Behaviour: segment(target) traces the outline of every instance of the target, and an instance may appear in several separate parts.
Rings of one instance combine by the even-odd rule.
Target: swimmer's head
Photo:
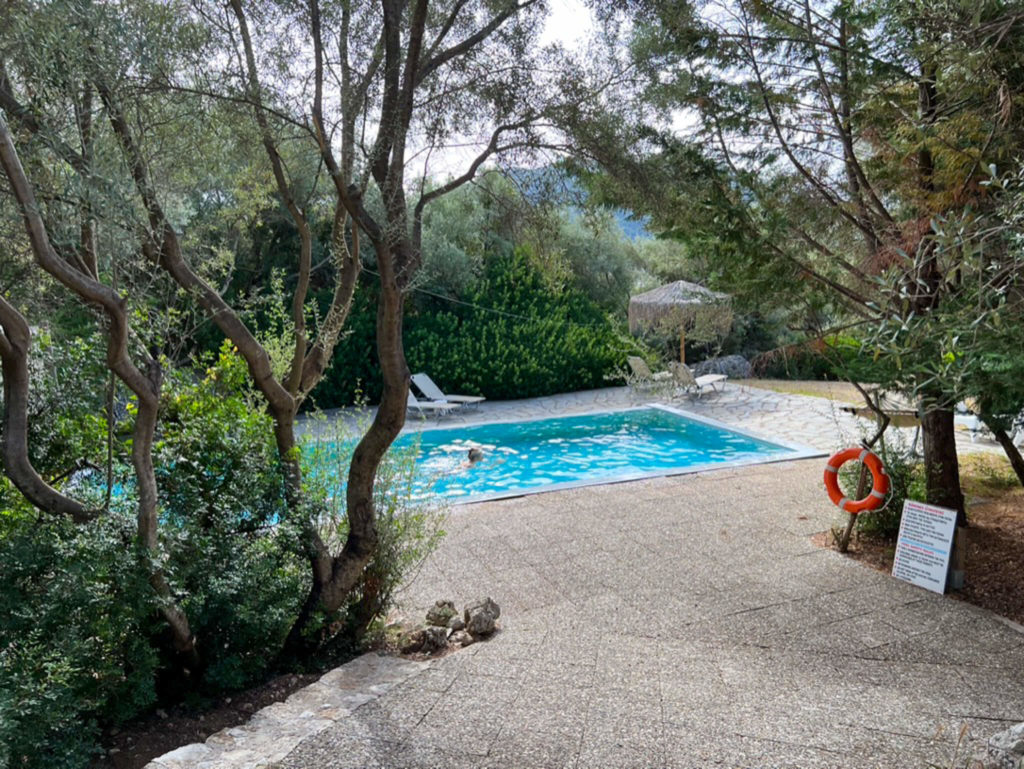
[[[483,459],[484,453],[481,449],[477,447],[469,448],[468,455],[468,459],[470,463],[474,463],[479,461]]]

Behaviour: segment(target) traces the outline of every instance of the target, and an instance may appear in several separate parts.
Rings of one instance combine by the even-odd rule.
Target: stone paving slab
[[[407,431],[481,422],[528,420],[639,406],[652,402],[660,402],[769,437],[781,438],[826,451],[856,443],[875,429],[875,421],[856,417],[842,410],[844,403],[821,397],[779,392],[739,383],[726,383],[724,390],[705,394],[700,397],[674,397],[670,390],[613,387],[511,401],[486,401],[472,407],[459,409],[443,417],[420,417],[410,413],[406,427]],[[958,450],[962,452],[988,451],[1002,452],[997,443],[983,438],[972,441],[968,432],[957,431]],[[333,421],[346,421],[354,425],[358,420],[357,414],[348,408],[330,411],[328,422],[306,421],[306,429],[314,433]],[[910,446],[914,429],[889,427],[889,434],[900,433]]]
[[[374,654],[365,655],[322,676],[317,682],[294,693],[285,700],[261,709],[243,726],[224,729],[210,736],[205,742],[188,745],[167,753],[146,765],[148,769],[232,769],[270,767],[288,755],[303,741],[324,731],[339,721],[345,721],[344,733],[350,742],[359,744],[360,755],[372,764],[372,752],[376,743],[391,740],[397,745],[408,736],[391,714],[381,718],[366,718],[374,705],[396,686],[429,668],[430,663]]]
[[[806,460],[583,488],[454,508],[439,550],[398,597],[405,616],[416,619],[439,597],[462,603],[488,593],[502,605],[501,630],[490,640],[425,664],[360,657],[352,674],[346,665],[242,727],[160,758],[150,769],[401,767],[783,767],[853,769],[951,766],[961,728],[969,729],[959,754],[962,759],[990,734],[1024,718],[1024,633],[981,609],[919,589],[809,544],[808,535],[836,523],[836,514],[821,488],[821,460]],[[730,392],[696,401],[703,414],[746,427],[759,421],[768,437],[780,435],[828,450],[844,440],[836,428],[857,429],[854,417],[828,415],[829,403],[805,396]],[[567,399],[567,408],[592,409],[598,397],[611,405],[617,394],[600,391]]]

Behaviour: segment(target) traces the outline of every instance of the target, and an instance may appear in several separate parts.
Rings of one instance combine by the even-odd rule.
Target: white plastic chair
[[[422,416],[429,414],[446,415],[459,408],[461,404],[438,400],[426,400],[422,401],[417,399],[414,394],[410,390],[407,400],[407,408],[410,410],[415,410]]]
[[[485,400],[484,396],[455,395],[445,394],[431,379],[425,372],[412,375],[412,382],[424,396],[432,401],[443,401],[455,404],[475,405]]]

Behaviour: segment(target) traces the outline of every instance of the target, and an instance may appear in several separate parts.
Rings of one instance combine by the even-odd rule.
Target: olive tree
[[[317,621],[344,609],[375,549],[374,483],[382,459],[404,424],[409,377],[402,339],[404,293],[422,262],[423,214],[430,203],[472,181],[481,168],[502,158],[524,159],[540,148],[559,148],[551,127],[557,113],[592,98],[601,83],[589,87],[581,66],[538,42],[544,8],[540,0],[418,0],[191,3],[132,0],[114,7],[85,0],[16,4],[10,15],[17,22],[0,35],[0,99],[4,170],[24,220],[35,263],[86,303],[104,309],[110,343],[108,365],[139,399],[133,454],[140,490],[151,486],[153,438],[159,414],[160,356],[140,342],[148,333],[125,308],[158,283],[195,302],[241,355],[272,419],[291,515],[302,521],[310,572],[310,593],[285,645],[285,657],[301,656],[323,643],[329,624]],[[290,360],[283,373],[276,371],[266,343],[214,281],[217,270],[180,209],[182,188],[220,195],[199,182],[222,156],[224,144],[261,167],[298,234],[294,287],[289,300]],[[376,341],[383,383],[381,403],[352,456],[346,487],[347,535],[340,550],[330,547],[319,530],[319,505],[305,490],[296,424],[298,409],[323,375],[345,323],[362,265],[360,240],[368,241],[378,279]],[[27,324],[6,305],[4,317],[5,413],[5,470],[40,510],[89,517],[55,489],[41,486],[25,463],[22,363],[27,353]],[[135,244],[122,254],[147,281],[114,287],[118,273],[96,248],[95,228]],[[333,262],[333,299],[322,317],[307,301],[315,249],[324,247]],[[150,492],[140,496],[140,535],[159,564],[159,511]],[[195,643],[168,590],[165,613],[186,649],[194,653]],[[43,206],[32,194],[57,176],[70,182]],[[52,232],[66,233],[80,222],[81,240],[56,254]],[[328,243],[320,245],[313,217],[327,209],[333,223]],[[448,175],[433,185],[438,157]],[[447,145],[474,148],[459,159]]]

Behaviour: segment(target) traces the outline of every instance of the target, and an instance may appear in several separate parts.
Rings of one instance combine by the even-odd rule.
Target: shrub
[[[858,514],[855,528],[858,533],[894,541],[899,531],[904,501],[908,499],[924,500],[925,491],[923,467],[920,460],[912,453],[904,435],[898,432],[891,432],[884,435],[873,449],[882,461],[890,480],[890,492],[884,506],[878,510]],[[851,497],[856,493],[861,467],[860,462],[849,462],[841,469],[840,476],[842,488],[847,489]]]
[[[437,547],[445,533],[442,527],[448,508],[443,500],[416,486],[415,460],[419,445],[410,447],[392,450],[379,471],[375,494],[375,499],[379,537],[378,546],[364,573],[357,597],[359,612],[354,619],[360,629],[383,615],[391,607],[395,591],[415,573],[426,559]],[[339,532],[347,533],[347,518],[339,521]]]
[[[288,519],[271,419],[248,390],[245,363],[227,344],[200,379],[188,370],[169,373],[163,401],[163,418],[155,457],[168,558],[166,570],[203,647],[205,670],[198,694],[212,694],[248,685],[264,677],[297,612],[308,583],[308,572],[297,541],[296,524]]]
[[[732,326],[728,335],[722,342],[720,355],[741,355],[750,360],[763,351],[775,348],[793,334],[786,328],[787,317],[778,312],[765,314],[756,312],[748,314],[738,313],[734,316]]]
[[[758,356],[751,362],[755,373],[758,377],[801,380],[832,380],[849,378],[851,371],[856,371],[855,381],[867,382],[872,380],[870,373],[859,360],[862,344],[850,336],[832,335],[824,338],[813,339],[776,348]]]
[[[426,370],[442,389],[502,399],[522,398],[606,386],[606,375],[624,367],[626,356],[642,350],[639,344],[623,333],[621,326],[578,290],[551,288],[524,249],[508,255],[493,255],[486,261],[483,275],[457,303],[429,297],[418,305],[410,301],[405,320],[405,352],[412,371]],[[349,333],[339,345],[328,374],[314,393],[317,405],[324,408],[351,404],[363,395],[372,402],[379,398],[379,373],[372,332],[375,307],[370,291],[359,291],[349,322]]]
[[[205,667],[201,681],[182,680],[136,548],[135,497],[130,472],[115,460],[115,490],[109,510],[84,526],[36,512],[7,484],[0,491],[0,559],[5,577],[0,584],[0,738],[19,767],[87,765],[102,726],[128,721],[160,701],[172,703],[188,691],[193,699],[248,685],[265,675],[305,593],[306,569],[295,541],[284,534],[271,535],[269,525],[283,513],[283,497],[269,421],[238,386],[244,376],[240,360],[226,349],[201,378],[180,370],[168,372],[154,457],[160,493],[165,572],[200,641]],[[72,432],[75,418],[90,423],[96,416],[74,397],[45,415],[62,432]],[[76,495],[90,493],[101,502],[94,474],[79,473],[72,482]],[[101,457],[105,427],[83,451]],[[44,381],[39,394],[48,398]]]
[[[45,518],[25,509],[8,487],[0,497],[0,561],[3,565],[3,578],[0,582],[0,744],[7,747],[12,765],[23,767],[79,767],[87,764],[95,749],[101,724],[121,723],[152,705],[156,698],[154,679],[159,660],[148,639],[154,629],[154,612],[149,587],[141,577],[133,549],[124,545],[133,540],[133,518],[113,511],[91,526],[77,526],[62,518]]]
[[[186,699],[194,704],[262,679],[269,671],[307,593],[309,574],[298,522],[287,511],[269,418],[245,387],[244,362],[226,346],[203,370],[167,372],[154,457],[161,503],[161,541],[165,574],[199,641],[204,666],[197,681],[182,676],[136,543],[135,496],[130,474],[122,462],[132,407],[118,428],[111,507],[87,525],[40,514],[2,477],[0,484],[0,767],[10,763],[24,769],[85,767],[96,752],[101,729],[133,719],[158,704],[168,705]],[[348,653],[389,605],[395,590],[438,542],[440,514],[435,504],[412,496],[413,453],[395,452],[382,467],[376,492],[380,545],[349,605],[326,629],[335,641],[328,654]],[[313,498],[324,507],[323,525],[338,547],[347,533],[342,494],[324,479],[345,478],[354,440],[347,440],[309,477]],[[73,397],[64,411],[57,397],[55,409],[41,414],[73,432],[74,419],[95,417]],[[65,482],[103,502],[93,470]],[[95,436],[82,450],[89,456],[104,457],[105,429],[81,433]],[[52,434],[52,425],[39,425],[42,435]],[[314,667],[336,656],[306,662]]]
[[[386,456],[378,472],[375,490],[375,505],[378,534],[378,546],[348,604],[339,617],[329,618],[336,628],[345,628],[337,637],[346,652],[345,644],[360,640],[391,607],[394,593],[436,548],[444,534],[442,525],[448,511],[445,502],[418,484],[415,465],[419,445],[405,447],[393,447]],[[325,423],[304,448],[304,463],[309,483],[318,486],[318,495],[326,501],[321,523],[321,536],[334,551],[341,548],[348,533],[348,521],[345,512],[345,488],[349,463],[357,442],[357,428]],[[335,644],[332,652],[340,651]]]
[[[82,336],[58,338],[45,330],[35,333],[33,350],[29,360],[31,380],[29,414],[29,444],[32,463],[43,473],[55,476],[64,475],[88,462],[98,464],[104,461],[107,424],[105,412],[108,380],[102,363],[105,353],[101,336],[86,331]]]
[[[0,475],[0,757],[19,767],[71,767],[85,765],[93,754],[101,723],[120,723],[155,702],[154,672],[159,664],[157,652],[147,643],[154,626],[149,586],[140,578],[134,547],[134,517],[117,505],[88,526],[75,525],[65,518],[48,516],[32,508],[6,478]],[[29,417],[31,458],[39,472],[91,502],[100,505],[104,494],[93,484],[77,482],[85,476],[74,468],[104,461],[107,426],[103,410],[106,384],[101,365],[102,355],[98,337],[87,335],[56,344],[48,332],[40,331],[34,341]],[[122,452],[119,444],[113,458],[116,466]]]

